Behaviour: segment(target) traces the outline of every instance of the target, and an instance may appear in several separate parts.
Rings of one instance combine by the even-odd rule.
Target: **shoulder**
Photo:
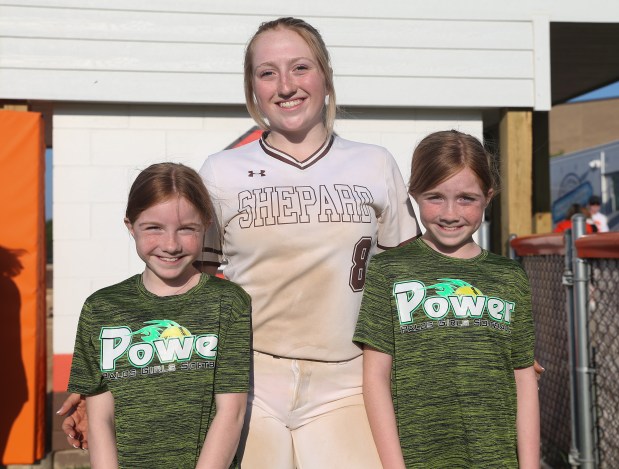
[[[206,158],[206,162],[210,162],[213,164],[217,164],[223,160],[227,160],[239,158],[245,158],[249,155],[263,152],[262,151],[259,140],[256,140],[249,143],[236,148],[228,149],[215,153],[211,155]]]
[[[203,178],[213,171],[216,171],[220,166],[225,165],[226,170],[238,162],[247,162],[247,159],[264,154],[258,140],[256,140],[240,147],[225,150],[212,154],[207,157],[199,171],[199,173]]]
[[[391,153],[385,148],[378,145],[353,141],[345,139],[337,135],[334,140],[333,147],[334,151],[350,152],[354,152],[360,155],[371,157],[386,159],[392,158]]]
[[[377,145],[352,141],[344,139],[340,137],[336,137],[330,152],[340,161],[348,165],[354,165],[355,171],[372,175],[374,181],[391,187],[395,179],[399,181],[402,177],[398,165],[391,153],[384,147]]]
[[[93,293],[87,298],[86,302],[92,304],[101,301],[109,301],[109,300],[119,296],[125,296],[128,292],[132,292],[136,291],[136,287],[137,277],[142,274],[137,274],[116,284],[111,285],[98,290]]]
[[[222,296],[226,296],[240,299],[246,302],[250,302],[250,297],[248,293],[241,287],[237,284],[231,281],[213,275],[209,275],[209,279],[208,284],[211,289],[217,289]]]
[[[514,260],[504,256],[489,252],[487,252],[486,262],[492,265],[492,268],[496,269],[500,269],[511,275],[518,276],[522,277],[524,279],[528,279],[527,275],[524,269],[520,263]]]
[[[408,263],[411,257],[419,258],[422,253],[419,250],[417,244],[417,238],[403,245],[388,249],[373,256],[372,261],[375,265],[379,265],[383,266],[392,265],[395,263]]]

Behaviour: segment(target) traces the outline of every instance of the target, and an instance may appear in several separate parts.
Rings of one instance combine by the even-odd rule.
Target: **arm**
[[[519,467],[523,469],[530,468],[540,468],[540,422],[538,392],[536,375],[533,366],[526,368],[514,370],[515,376],[517,395],[517,417],[516,421],[517,429],[517,436]]]
[[[89,422],[90,444],[90,461],[92,469],[118,468],[115,432],[114,415],[114,399],[110,391],[96,395],[86,397],[86,405],[90,418]]]
[[[231,463],[239,443],[241,431],[243,424],[247,400],[247,393],[224,393],[215,395],[216,410],[216,414],[208,431],[206,437],[197,465],[197,469],[209,469],[218,468],[227,469]]]
[[[391,371],[393,357],[365,345],[363,355],[363,393],[365,405],[373,437],[384,469],[405,469],[405,466],[401,449],[396,420],[391,393]]]
[[[86,410],[86,402],[82,395],[73,393],[69,395],[61,407],[56,413],[62,416],[67,415],[62,424],[62,430],[67,436],[67,442],[75,448],[88,449],[88,416]]]

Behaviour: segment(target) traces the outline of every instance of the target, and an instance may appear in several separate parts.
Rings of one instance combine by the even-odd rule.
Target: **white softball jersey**
[[[260,352],[290,358],[327,361],[345,361],[360,355],[361,351],[352,341],[361,301],[367,263],[373,254],[398,245],[416,236],[419,230],[407,191],[396,163],[388,150],[378,146],[353,142],[334,136],[305,161],[301,162],[269,145],[263,135],[261,139],[235,149],[223,151],[207,158],[200,173],[213,200],[216,218],[207,233],[202,261],[225,263],[224,276],[243,287],[252,297],[253,348]]]

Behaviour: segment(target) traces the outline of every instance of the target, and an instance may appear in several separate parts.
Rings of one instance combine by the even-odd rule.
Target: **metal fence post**
[[[517,234],[510,234],[507,241],[507,249],[508,257],[513,260],[518,260],[518,257],[515,250],[513,248],[511,244],[511,241],[516,238],[517,238]]]
[[[483,221],[480,226],[478,233],[479,239],[479,243],[480,247],[486,250],[490,251],[490,223],[487,221]]]
[[[592,469],[596,468],[594,429],[594,409],[592,397],[592,375],[593,371],[590,367],[589,342],[588,307],[589,271],[587,261],[578,257],[574,242],[585,233],[585,217],[581,214],[572,216],[573,236],[572,242],[573,264],[573,289],[575,341],[573,345],[576,351],[574,364],[575,366],[577,414],[577,442],[579,453],[578,463],[580,468]]]
[[[567,229],[564,233],[565,246],[564,269],[562,278],[562,282],[566,290],[567,335],[568,341],[567,347],[568,353],[569,379],[570,389],[569,395],[570,399],[571,446],[568,458],[569,462],[572,467],[578,467],[580,456],[579,452],[578,429],[578,417],[576,396],[577,396],[575,365],[576,359],[576,349],[573,290],[573,274],[572,267],[573,261],[572,238],[572,231]]]

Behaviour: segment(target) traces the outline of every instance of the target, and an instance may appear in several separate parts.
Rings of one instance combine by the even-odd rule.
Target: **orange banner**
[[[44,457],[45,451],[46,353],[44,195],[44,156],[43,123],[40,113],[6,111],[0,110],[0,310],[2,315],[3,369],[0,396],[2,411],[0,418],[0,454],[2,464],[31,464]]]

